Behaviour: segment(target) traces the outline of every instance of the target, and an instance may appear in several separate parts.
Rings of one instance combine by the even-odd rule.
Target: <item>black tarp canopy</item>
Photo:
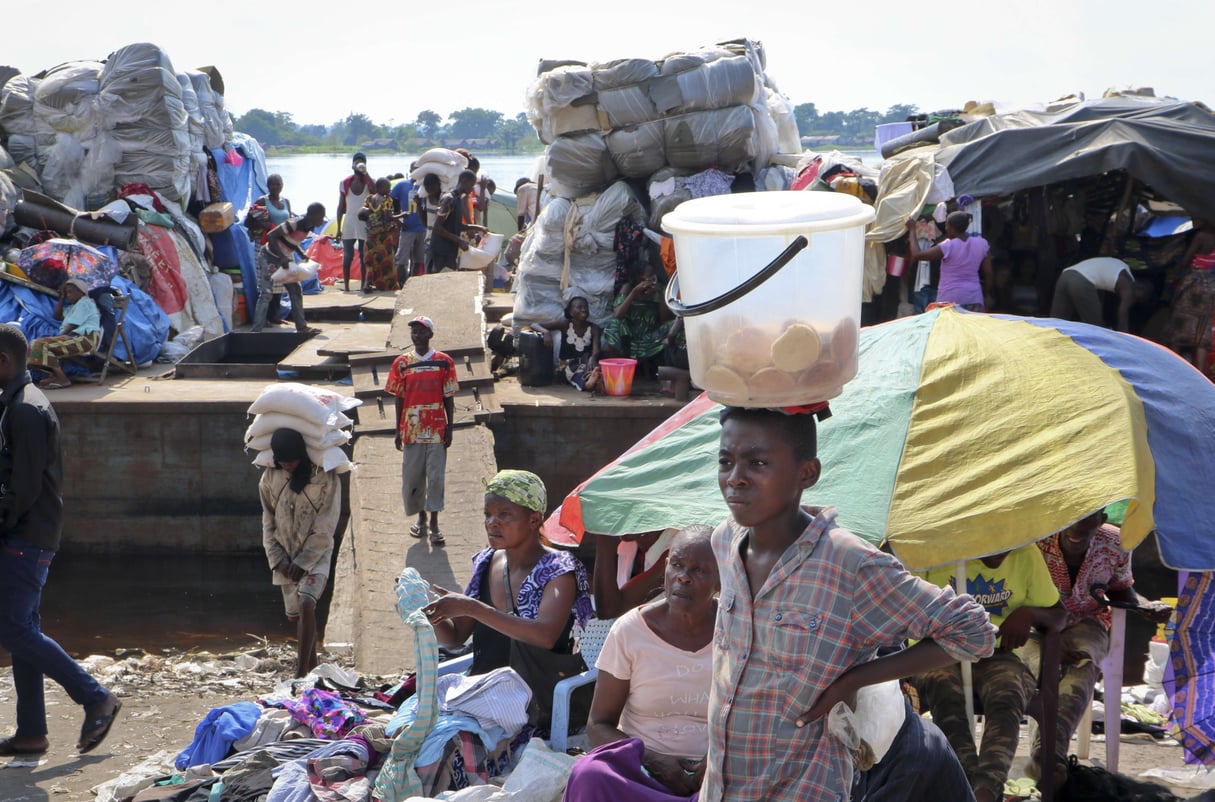
[[[934,160],[947,169],[956,194],[979,197],[1003,194],[1122,169],[1149,187],[1159,197],[1179,204],[1193,216],[1215,220],[1215,116],[1194,104],[1148,98],[1118,97],[1078,103],[1056,112],[1017,112],[980,119],[943,135]]]

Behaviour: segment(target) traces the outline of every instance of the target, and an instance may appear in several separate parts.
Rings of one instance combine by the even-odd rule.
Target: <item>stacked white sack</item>
[[[259,451],[252,464],[264,467],[274,467],[274,457],[270,447],[273,433],[280,428],[294,429],[304,438],[310,461],[327,471],[348,472],[354,466],[341,447],[350,441],[351,434],[344,430],[354,422],[343,413],[360,405],[362,401],[325,389],[297,383],[278,383],[266,387],[247,411],[256,416],[244,435],[245,449]]]
[[[468,167],[468,159],[455,151],[444,148],[432,148],[423,153],[417,161],[417,167],[410,173],[410,179],[414,181],[420,186],[422,180],[428,174],[436,174],[440,180],[442,191],[447,192],[454,190],[461,172]]]

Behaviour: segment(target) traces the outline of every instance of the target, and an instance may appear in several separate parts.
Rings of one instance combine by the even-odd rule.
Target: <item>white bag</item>
[[[515,799],[536,802],[561,802],[567,782],[576,759],[564,753],[554,752],[547,747],[542,739],[531,738],[518,765],[507,778],[501,789]]]
[[[333,424],[320,423],[286,413],[270,412],[258,414],[246,431],[244,440],[247,444],[260,437],[270,437],[278,428],[285,428],[297,431],[304,437],[306,445],[309,440],[320,442],[333,431],[349,426],[354,422],[338,412],[338,421]]]
[[[325,472],[333,471],[340,474],[349,472],[353,466],[346,454],[339,448],[335,447],[323,450],[318,450],[308,447],[307,451],[309,459],[314,465],[320,465]],[[275,466],[273,451],[267,450],[258,453],[252,464],[262,467],[271,468]]]
[[[279,284],[298,283],[315,277],[319,271],[320,265],[313,261],[303,261],[278,268],[271,276],[272,281]]]
[[[320,438],[304,435],[305,444],[309,447],[320,450],[344,445],[350,441],[352,435],[347,431],[340,429],[332,429],[324,432]],[[263,451],[271,448],[272,434],[263,434],[250,439],[245,444],[245,448],[249,450]]]
[[[492,233],[483,238],[479,246],[475,247],[470,246],[468,250],[459,252],[458,269],[465,270],[479,270],[483,268],[495,259],[500,251],[504,237],[502,234]]]
[[[248,409],[249,414],[276,412],[296,416],[320,424],[343,428],[345,424],[338,424],[338,416],[345,411],[361,405],[361,400],[344,396],[336,392],[298,383],[286,382],[267,386]]]

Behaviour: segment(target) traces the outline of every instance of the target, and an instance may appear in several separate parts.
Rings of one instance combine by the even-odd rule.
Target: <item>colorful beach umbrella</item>
[[[1155,529],[1164,563],[1178,569],[1215,570],[1215,538],[1204,537],[1215,512],[1215,387],[1185,361],[1155,343],[1096,327],[1052,319],[976,314],[949,307],[862,330],[859,374],[831,404],[833,416],[818,425],[822,479],[804,495],[804,503],[836,505],[841,525],[875,543],[887,540],[904,564],[918,570],[1008,550],[1035,541],[1115,502],[1126,502],[1121,538],[1129,550]],[[578,540],[584,532],[621,535],[696,523],[717,524],[728,515],[715,481],[720,408],[703,395],[576,489],[546,523],[546,534],[558,541]]]

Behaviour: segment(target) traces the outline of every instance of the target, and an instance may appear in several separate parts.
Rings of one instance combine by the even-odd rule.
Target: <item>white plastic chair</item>
[[[1126,609],[1111,608],[1112,617],[1110,630],[1109,648],[1101,670],[1104,690],[1106,755],[1106,769],[1111,772],[1117,772],[1119,760],[1121,719],[1121,702],[1124,658]],[[1087,760],[1090,756],[1093,710],[1090,703],[1078,727],[1077,757]]]
[[[550,746],[553,751],[563,753],[567,750],[570,736],[570,703],[573,692],[580,687],[592,684],[597,680],[599,672],[595,665],[608,633],[615,619],[596,619],[588,621],[579,639],[579,651],[589,669],[580,674],[560,681],[555,685],[551,727]]]

